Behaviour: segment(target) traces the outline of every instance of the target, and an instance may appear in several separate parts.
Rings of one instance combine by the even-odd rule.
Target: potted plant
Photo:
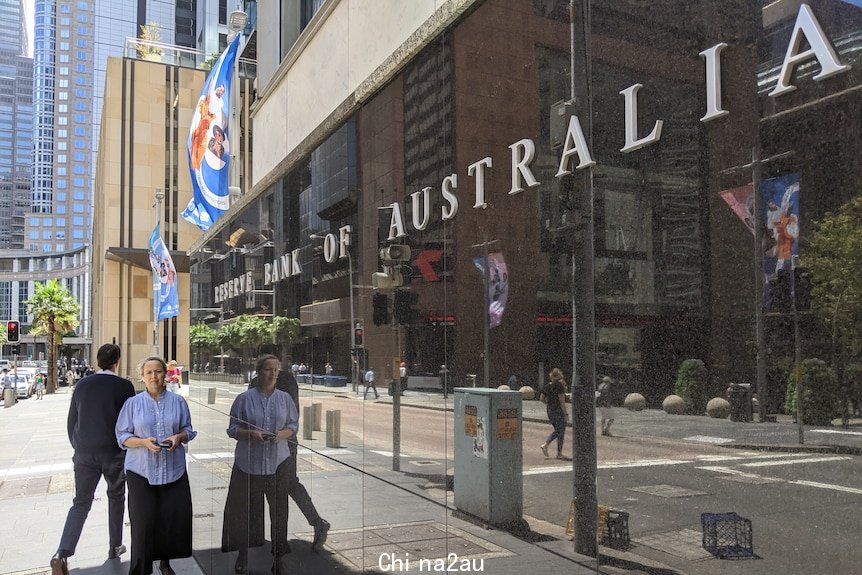
[[[137,45],[136,50],[140,58],[144,60],[155,61],[161,61],[162,49],[156,46],[147,44],[153,42],[159,42],[161,38],[158,26],[154,21],[141,26],[140,39],[146,42]]]

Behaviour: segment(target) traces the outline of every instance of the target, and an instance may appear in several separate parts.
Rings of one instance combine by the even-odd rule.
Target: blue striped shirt
[[[235,464],[242,471],[251,475],[275,475],[276,468],[290,456],[290,444],[289,440],[254,441],[237,437],[241,428],[273,433],[288,428],[296,433],[298,426],[298,410],[290,395],[276,388],[268,398],[259,388],[255,387],[240,394],[233,403],[230,414],[231,418],[227,434],[238,441],[235,451]]]
[[[158,442],[183,431],[187,433],[190,442],[198,433],[192,428],[189,408],[184,398],[178,394],[163,392],[156,401],[146,392],[141,392],[126,401],[121,411],[115,428],[117,440],[121,448],[126,450],[125,469],[146,478],[151,485],[163,485],[175,482],[182,476],[186,468],[185,446],[181,444],[172,452],[164,448],[158,453],[152,453],[145,447],[128,448],[122,444],[131,437],[147,438],[153,436]]]

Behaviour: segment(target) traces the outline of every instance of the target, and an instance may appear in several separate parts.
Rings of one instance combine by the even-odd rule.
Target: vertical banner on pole
[[[229,208],[229,194],[228,187],[230,158],[228,121],[231,108],[231,81],[241,35],[237,35],[215,63],[203,86],[191,124],[187,143],[193,196],[181,217],[205,231]]]
[[[768,244],[763,261],[764,291],[763,306],[766,311],[786,311],[793,296],[791,276],[794,265],[794,257],[799,255],[799,206],[800,178],[799,174],[789,174],[784,176],[766,179],[760,183],[758,192],[762,197],[764,210],[760,217],[764,218],[766,230],[772,241],[764,241]]]
[[[488,255],[488,307],[489,327],[496,327],[501,324],[508,297],[508,274],[506,262],[502,253],[497,252]],[[485,256],[478,256],[473,259],[473,263],[481,273],[485,274]]]
[[[169,252],[160,235],[160,224],[157,224],[150,237],[149,244],[149,256],[154,278],[154,310],[156,321],[179,316],[178,294],[176,282],[176,270]]]

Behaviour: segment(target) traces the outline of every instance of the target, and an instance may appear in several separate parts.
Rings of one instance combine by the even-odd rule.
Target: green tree
[[[233,323],[236,327],[237,332],[241,346],[255,348],[255,355],[259,355],[259,349],[262,344],[266,343],[272,339],[272,328],[269,322],[261,317],[253,315],[240,315]]]
[[[196,363],[201,363],[201,353],[210,351],[218,346],[218,335],[217,331],[205,324],[191,325],[189,333],[189,339],[190,347],[197,357]]]
[[[802,401],[802,421],[806,424],[821,426],[829,425],[833,419],[841,413],[841,392],[836,388],[834,372],[821,360],[814,358],[803,360],[800,366],[800,378]],[[787,414],[796,414],[797,397],[796,392],[796,374],[794,369],[787,382],[785,408]]]
[[[815,317],[824,325],[829,336],[830,362],[835,371],[837,381],[845,391],[845,399],[850,393],[852,368],[862,362],[862,331],[859,327],[862,323],[862,196],[857,196],[842,206],[835,212],[829,213],[814,223],[809,243],[801,250],[802,266],[810,271],[812,277],[811,310]]]
[[[687,359],[682,362],[678,370],[677,379],[675,383],[674,392],[685,401],[687,412],[691,414],[701,415],[705,412],[706,404],[708,400],[706,387],[707,379],[707,371],[703,361],[696,359]]]
[[[286,360],[285,353],[290,347],[299,337],[300,325],[300,319],[277,316],[272,319],[272,325],[273,341],[279,346],[282,351],[282,355],[281,360],[283,364]]]
[[[57,373],[56,368],[57,334],[62,334],[70,331],[79,325],[78,317],[80,310],[80,305],[73,297],[69,291],[56,280],[52,279],[45,283],[36,282],[33,295],[25,301],[29,315],[33,317],[31,333],[35,335],[46,334],[48,341],[48,379],[45,391],[50,394],[56,392],[56,383]]]

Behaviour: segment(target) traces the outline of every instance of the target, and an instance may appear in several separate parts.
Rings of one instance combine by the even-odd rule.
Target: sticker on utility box
[[[496,439],[501,440],[517,440],[519,428],[518,415],[518,410],[514,408],[497,409]]]
[[[471,405],[465,405],[464,432],[466,436],[476,437],[477,433],[477,406]]]

